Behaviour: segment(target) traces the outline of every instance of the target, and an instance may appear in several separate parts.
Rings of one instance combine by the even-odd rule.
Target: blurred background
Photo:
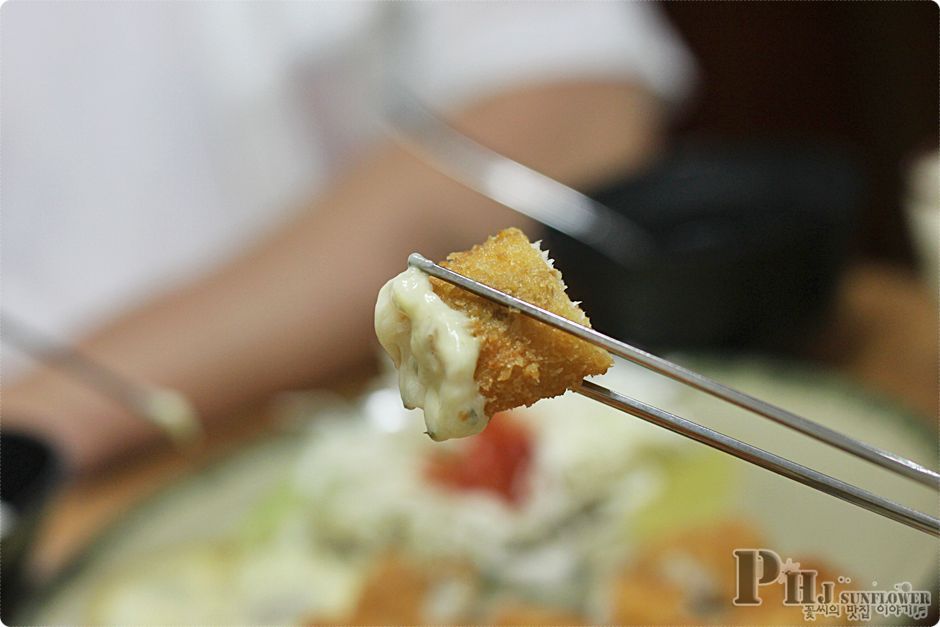
[[[746,9],[730,6],[703,6],[666,3],[663,8],[689,43],[707,78],[701,97],[677,130],[679,134],[706,133],[727,136],[786,134],[829,139],[849,146],[863,173],[867,192],[858,214],[858,226],[852,240],[852,251],[859,256],[913,265],[915,257],[904,211],[909,165],[923,152],[935,149],[937,97],[931,74],[938,66],[937,42],[933,36],[934,7],[916,2],[901,11],[879,3],[864,6],[818,5],[806,8],[760,3]]]
[[[730,608],[736,546],[767,546],[835,578],[844,574],[885,589],[902,580],[937,593],[935,540],[569,396],[496,418],[483,437],[437,447],[421,437],[421,412],[405,412],[371,329],[375,293],[414,249],[438,259],[513,224],[545,244],[596,328],[930,467],[937,467],[940,33],[935,3],[402,3],[396,9],[326,3],[34,4],[12,1],[2,7],[2,187],[3,559],[3,622],[125,624],[129,622],[610,624],[795,623],[769,587],[763,613]],[[389,84],[404,88],[464,135],[579,189],[610,208],[654,244],[632,263],[618,264],[576,239],[482,198],[441,173],[442,164],[404,149],[386,135]],[[935,514],[937,493],[889,476],[617,363],[610,386]],[[184,452],[166,445],[198,413],[209,437]],[[924,621],[937,621],[936,597]]]

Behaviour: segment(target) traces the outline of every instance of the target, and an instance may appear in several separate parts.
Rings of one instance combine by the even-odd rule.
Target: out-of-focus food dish
[[[613,364],[610,356],[600,348],[442,281],[428,277],[413,268],[390,280],[380,291],[375,312],[376,335],[399,369],[399,385],[406,408],[424,408],[428,435],[437,441],[479,433],[495,413],[522,406],[529,406],[541,399],[557,396],[577,385],[585,376],[603,374]],[[565,294],[566,286],[549,256],[519,230],[510,227],[467,251],[450,254],[443,266],[588,327],[589,317]]]
[[[478,437],[435,443],[421,433],[422,412],[403,409],[391,375],[355,403],[310,398],[292,403],[290,430],[189,481],[144,506],[108,535],[38,602],[27,622],[39,624],[408,624],[433,623],[536,624],[803,624],[799,608],[784,607],[778,585],[762,587],[760,607],[732,606],[736,548],[766,548],[820,571],[820,577],[850,576],[854,583],[839,588],[888,590],[899,581],[930,589],[936,577],[935,539],[572,394],[499,415]],[[935,459],[933,441],[915,420],[817,372],[783,370],[758,361],[724,364],[678,359],[700,371],[865,440],[931,465]],[[935,493],[844,455],[625,363],[619,363],[600,382],[723,431],[927,510],[935,506]]]

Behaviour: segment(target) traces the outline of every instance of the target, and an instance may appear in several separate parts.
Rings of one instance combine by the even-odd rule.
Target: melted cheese
[[[474,378],[481,342],[470,333],[470,320],[465,314],[449,307],[434,293],[428,277],[417,269],[411,268],[391,280],[380,290],[375,309],[375,328],[378,339],[393,360],[399,373],[399,388],[404,405],[409,408],[423,408],[428,435],[438,441],[472,435],[481,432],[489,420],[484,413],[485,401]]]

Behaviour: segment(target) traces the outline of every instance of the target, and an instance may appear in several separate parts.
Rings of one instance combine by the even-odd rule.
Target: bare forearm
[[[362,363],[373,354],[372,307],[379,286],[415,249],[435,258],[480,240],[496,229],[510,225],[527,226],[524,219],[447,179],[392,145],[381,147],[289,225],[216,273],[127,315],[84,342],[85,349],[133,378],[174,388],[186,394],[209,420],[226,414],[236,407],[275,391],[317,383],[335,371]],[[646,93],[624,86],[595,85],[548,88],[501,97],[468,111],[457,123],[485,143],[551,175],[579,186],[616,170],[638,165],[655,149],[659,126],[656,104]],[[3,413],[53,434],[79,465],[89,465],[112,451],[132,446],[153,435],[112,403],[48,373],[39,373],[5,394]]]

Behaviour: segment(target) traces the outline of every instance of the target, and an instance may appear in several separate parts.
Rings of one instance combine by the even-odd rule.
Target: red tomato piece
[[[525,425],[505,414],[501,413],[493,416],[489,424],[483,432],[468,439],[461,448],[438,453],[431,457],[427,471],[428,479],[434,483],[451,489],[472,491],[477,490],[494,493],[508,502],[517,505],[524,499],[528,489],[527,477],[534,450],[532,433]]]

